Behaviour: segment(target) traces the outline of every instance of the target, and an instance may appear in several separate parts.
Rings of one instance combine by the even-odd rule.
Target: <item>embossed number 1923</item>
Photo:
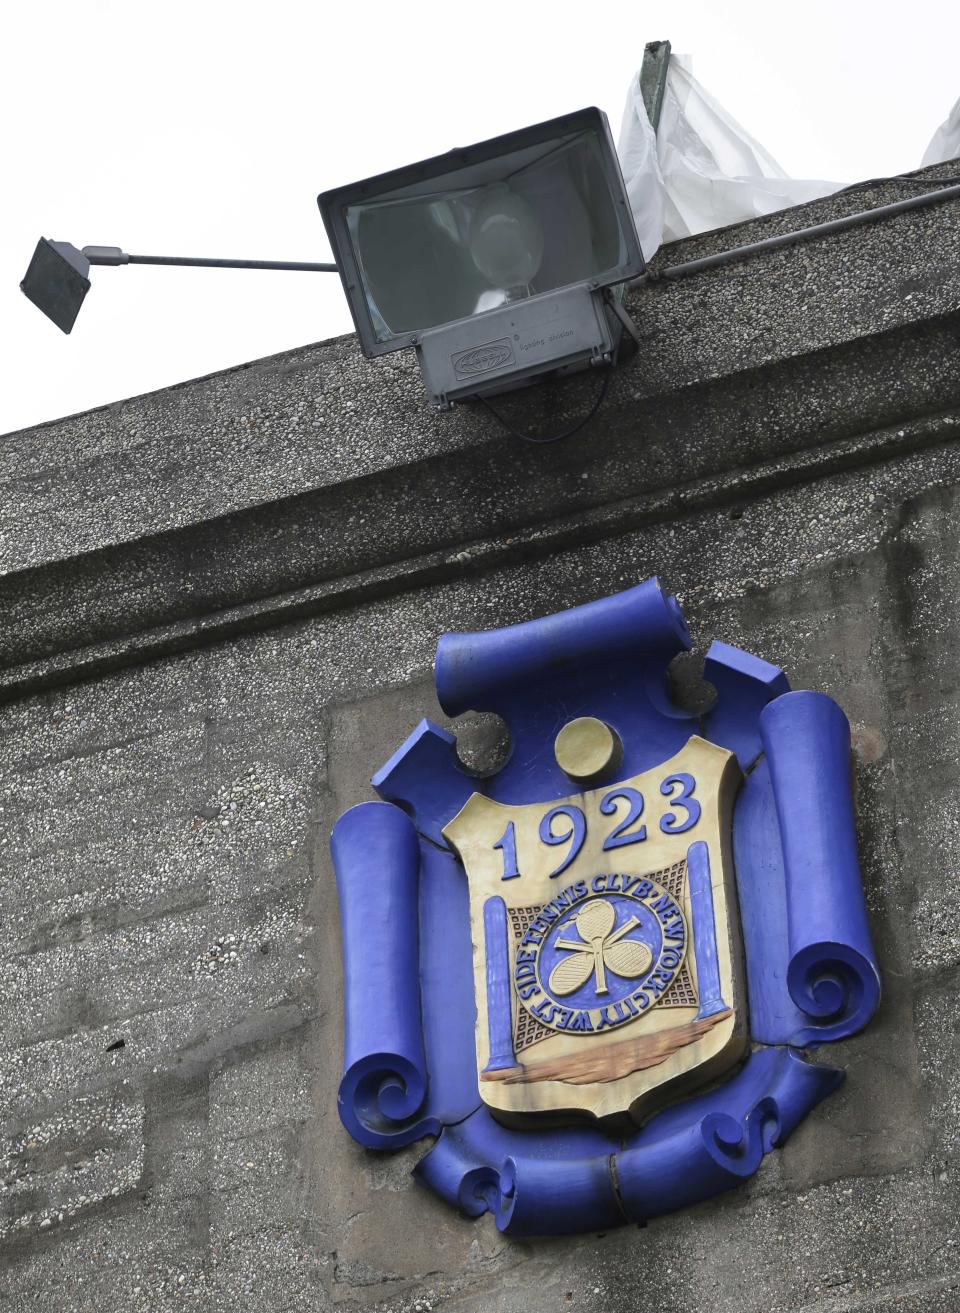
[[[603,796],[598,808],[603,816],[617,817],[624,802],[626,809],[603,840],[602,849],[606,851],[643,841],[648,837],[646,824],[637,824],[644,812],[645,801],[642,793],[629,785],[618,785]],[[572,864],[583,847],[587,833],[587,821],[583,810],[576,805],[564,803],[551,808],[541,819],[538,831],[539,842],[551,847],[569,844],[564,857],[550,874],[550,878],[557,877]],[[695,826],[701,815],[701,803],[693,796],[697,781],[690,773],[678,772],[666,777],[659,785],[660,792],[668,801],[668,810],[659,817],[659,829],[665,834],[680,834]],[[511,820],[493,849],[501,852],[503,861],[503,880],[518,878],[521,873],[518,866],[515,822]]]

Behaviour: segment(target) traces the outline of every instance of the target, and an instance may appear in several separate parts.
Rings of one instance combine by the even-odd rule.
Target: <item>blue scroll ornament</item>
[[[436,655],[437,690],[445,712],[495,711],[506,719],[511,733],[511,756],[496,776],[476,780],[458,763],[454,735],[424,720],[372,780],[382,800],[353,807],[338,820],[331,839],[343,931],[345,1051],[338,1110],[350,1135],[370,1149],[391,1149],[431,1135],[438,1138],[416,1167],[416,1177],[471,1217],[490,1210],[508,1235],[558,1234],[603,1229],[685,1207],[743,1182],[842,1079],[842,1070],[808,1060],[799,1049],[850,1036],[867,1023],[879,1002],[879,975],[869,935],[854,832],[849,727],[839,706],[821,693],[793,692],[779,668],[721,642],[710,647],[703,674],[717,689],[717,702],[702,721],[669,701],[665,667],[691,643],[677,603],[652,579],[621,593],[550,617],[484,633],[443,635]],[[479,1097],[474,1040],[475,1011],[467,881],[441,830],[474,791],[507,803],[565,798],[571,786],[552,755],[556,729],[576,716],[596,716],[615,728],[624,747],[623,779],[667,760],[696,732],[734,752],[748,774],[734,809],[733,846],[745,952],[752,1052],[726,1083],[658,1113],[625,1140],[597,1127],[536,1130],[507,1129],[494,1120]],[[509,987],[502,973],[506,926],[502,899],[490,898],[484,916],[490,997]],[[490,1065],[509,1065],[513,1049],[503,1007],[490,1009]],[[695,841],[687,852],[693,898],[710,899],[708,851]],[[712,943],[705,935],[694,945],[700,979],[710,985]],[[723,1008],[718,979],[701,992],[701,1011]]]

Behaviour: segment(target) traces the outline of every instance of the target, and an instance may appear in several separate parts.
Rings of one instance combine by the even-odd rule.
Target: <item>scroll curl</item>
[[[774,794],[785,874],[788,959],[786,978],[788,993],[802,1017],[788,1039],[792,1044],[805,1045],[843,1038],[858,1031],[869,1021],[879,1001],[880,981],[868,926],[857,853],[851,781],[849,724],[840,708],[826,695],[808,691],[785,694],[771,702],[760,715],[760,728]]]
[[[628,1222],[639,1222],[701,1201],[737,1185],[755,1172],[766,1152],[783,1143],[802,1118],[840,1083],[842,1071],[809,1062],[794,1050],[782,1048],[755,1049],[738,1074],[723,1086],[659,1113],[623,1143],[596,1130],[566,1128],[547,1133],[503,1128],[482,1108],[457,1126],[448,1126],[414,1171],[419,1180],[472,1216],[490,1210],[499,1229],[510,1235],[542,1235],[606,1229]]]
[[[439,1130],[439,1121],[426,1113],[428,1079],[421,1020],[419,978],[418,892],[420,859],[419,844],[413,823],[393,804],[372,802],[353,807],[341,816],[332,832],[331,845],[339,899],[343,946],[345,1038],[344,1071],[338,1094],[338,1110],[345,1127],[356,1140],[372,1148],[394,1148]]]
[[[631,1220],[639,1221],[694,1204],[737,1185],[756,1171],[765,1153],[783,1143],[805,1114],[839,1084],[843,1073],[833,1068],[810,1063],[792,1049],[755,1049],[737,1075],[723,1086],[669,1109],[650,1120],[617,1157],[617,1169],[624,1208]]]
[[[500,1230],[511,1235],[555,1235],[615,1227],[627,1220],[619,1206],[610,1164],[619,1142],[597,1130],[567,1128],[550,1132],[506,1129],[495,1122],[486,1108],[481,1108],[460,1124],[446,1127],[434,1147],[418,1164],[414,1175],[430,1188],[472,1216],[490,1210]]]

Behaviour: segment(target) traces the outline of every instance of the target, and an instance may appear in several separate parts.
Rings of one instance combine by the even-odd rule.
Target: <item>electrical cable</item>
[[[811,239],[835,234],[870,223],[878,222],[918,209],[960,199],[960,179],[949,179],[943,186],[921,194],[770,237],[714,254],[656,270],[648,270],[626,283],[630,289],[650,283],[667,283],[709,270],[725,266],[768,252],[803,243]]]
[[[670,281],[747,258],[753,255],[801,242],[816,236],[831,234],[960,195],[960,177],[891,175],[859,182],[832,194],[838,195],[876,185],[898,183],[910,186],[931,184],[945,189],[947,195],[932,191],[905,201],[896,202],[762,240],[710,256],[655,271],[650,269],[627,283],[629,289],[647,284]],[[567,439],[583,429],[595,417],[607,394],[612,367],[606,369],[598,394],[587,414],[564,432],[547,436],[529,434],[516,429],[483,395],[475,397],[511,436],[536,445],[543,445]]]
[[[546,436],[539,436],[525,433],[513,427],[509,422],[489,401],[486,397],[478,395],[476,398],[511,436],[536,445],[544,445],[570,438],[583,429],[596,415],[607,395],[612,371],[612,367],[606,367],[604,371],[599,391],[587,414],[562,433]]]

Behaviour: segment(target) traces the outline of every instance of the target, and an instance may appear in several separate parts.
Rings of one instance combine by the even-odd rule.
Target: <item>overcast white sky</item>
[[[591,104],[605,109],[617,134],[626,90],[648,40],[669,37],[676,52],[693,54],[695,75],[793,176],[851,181],[916,168],[931,136],[960,94],[960,6],[945,0],[826,0],[698,2],[694,0],[510,1],[321,4],[314,0],[84,0],[0,0],[0,112],[3,192],[0,217],[0,434],[344,332],[351,327],[336,275],[138,268],[94,269],[92,287],[72,335],[64,336],[23,297],[18,286],[38,237],[121,247],[137,253],[312,260],[331,258],[315,201],[318,191]]]

